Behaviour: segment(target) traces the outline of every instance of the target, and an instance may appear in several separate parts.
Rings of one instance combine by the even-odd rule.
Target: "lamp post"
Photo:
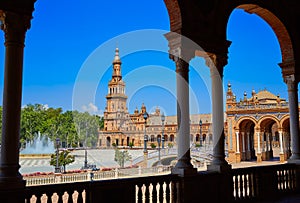
[[[199,122],[200,130],[200,145],[201,147],[203,142],[202,131],[202,122],[201,118]]]
[[[148,117],[148,115],[146,111],[145,112],[143,115],[144,121],[145,119],[144,133],[144,152],[146,155],[147,151],[147,141],[148,141],[146,133],[146,125]]]
[[[83,168],[86,169],[88,168],[87,153],[87,142],[86,144],[88,131],[87,128],[87,122],[86,124],[86,136],[84,144],[85,146],[85,157],[84,164]]]
[[[164,149],[164,140],[165,142],[164,137],[164,129],[165,115],[163,114],[161,115],[162,127],[162,149]]]
[[[156,165],[160,166],[161,164],[161,159],[160,152],[160,148],[161,138],[159,137],[157,138],[158,146],[158,164]]]
[[[60,169],[58,161],[59,161],[59,152],[60,138],[56,138],[56,160],[55,173],[60,173]]]

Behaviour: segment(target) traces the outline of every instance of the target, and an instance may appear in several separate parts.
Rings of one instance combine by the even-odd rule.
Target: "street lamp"
[[[87,153],[87,137],[88,133],[87,126],[87,122],[86,124],[86,136],[84,144],[85,146],[85,155],[84,164],[83,168],[86,169],[88,168]]]
[[[145,112],[143,115],[144,121],[145,119],[144,133],[144,153],[147,153],[147,141],[148,141],[146,133],[146,125],[148,117],[148,115],[146,111]]]
[[[161,115],[162,127],[162,149],[164,149],[164,140],[165,142],[164,137],[164,129],[165,115],[163,114]]]
[[[56,160],[55,173],[60,173],[60,169],[58,161],[59,161],[59,152],[60,138],[56,138]]]
[[[200,146],[202,146],[203,139],[202,134],[202,122],[201,118],[199,122],[200,130]]]
[[[160,166],[161,164],[161,159],[160,152],[160,148],[161,138],[159,137],[157,138],[158,146],[158,164],[156,165]]]

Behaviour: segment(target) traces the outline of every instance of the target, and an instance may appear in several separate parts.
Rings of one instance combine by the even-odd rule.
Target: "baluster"
[[[137,201],[135,202],[143,202],[143,189],[142,185],[137,185]]]
[[[248,185],[249,193],[249,198],[253,198],[254,196],[253,181],[253,175],[251,172],[248,176],[248,180],[249,186]]]
[[[282,170],[282,185],[283,183],[282,188],[284,192],[287,188],[287,177],[286,170]]]
[[[152,203],[157,203],[157,199],[159,199],[157,197],[158,193],[157,186],[158,188],[158,183],[154,183],[153,185],[152,194]]]
[[[171,186],[171,182],[166,182],[165,189],[165,199],[167,203],[171,202],[171,192],[170,188]]]
[[[293,179],[292,174],[292,169],[291,169],[287,171],[289,172],[288,173],[289,177],[288,175],[289,179],[289,188],[292,192],[293,188],[293,181],[292,177]]]
[[[249,182],[248,178],[248,174],[244,174],[244,198],[247,198],[249,196],[248,183]]]
[[[149,203],[150,201],[150,195],[149,186],[151,185],[147,186],[147,184],[144,184],[145,188],[145,196],[144,194],[145,199],[145,203]]]
[[[279,172],[279,180],[280,186],[280,190],[283,190],[284,189],[284,185],[283,172],[281,169]]]
[[[77,192],[78,192],[77,203],[83,203],[84,202],[83,199],[83,190],[82,189],[78,189]]]
[[[160,182],[159,183],[159,193],[158,191],[159,195],[158,198],[160,203],[163,203],[165,193],[164,195],[164,189],[163,188],[164,182],[162,181]]]
[[[235,186],[235,194],[236,194],[235,198],[237,201],[240,197],[239,186],[239,175],[236,174],[234,177],[236,179],[234,180]]]
[[[244,197],[244,195],[243,190],[244,192],[243,183],[243,177],[245,176],[241,175],[238,177],[240,177],[239,182],[240,180],[240,185],[239,190],[241,199],[245,198]]]

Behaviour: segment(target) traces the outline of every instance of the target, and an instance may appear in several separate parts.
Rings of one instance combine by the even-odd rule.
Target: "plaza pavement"
[[[114,161],[114,157],[115,153],[113,149],[90,149],[86,151],[88,156],[87,155],[88,164],[96,165],[97,168],[101,168],[118,167],[119,165]],[[20,157],[20,166],[21,164],[20,173],[23,174],[38,172],[54,172],[54,167],[49,164],[51,158],[35,158],[37,157],[28,158]],[[78,170],[83,166],[85,157],[85,150],[76,150],[71,152],[71,154],[75,155],[75,162],[66,166],[66,170]],[[133,159],[143,155],[143,150],[137,149],[139,150],[127,150]],[[125,163],[125,166],[130,166],[131,162],[129,161]]]

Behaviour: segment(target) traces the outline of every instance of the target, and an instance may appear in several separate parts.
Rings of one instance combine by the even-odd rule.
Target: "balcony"
[[[296,174],[299,169],[296,165],[290,164],[255,167],[233,169],[226,173],[206,172],[198,172],[196,175],[188,177],[181,177],[173,174],[133,178],[124,178],[109,180],[90,181],[58,184],[34,186],[27,186],[25,192],[25,202],[126,202],[184,202],[195,203],[203,200],[211,202],[250,202],[272,201],[287,197],[290,195],[296,194],[299,189],[299,178]]]

